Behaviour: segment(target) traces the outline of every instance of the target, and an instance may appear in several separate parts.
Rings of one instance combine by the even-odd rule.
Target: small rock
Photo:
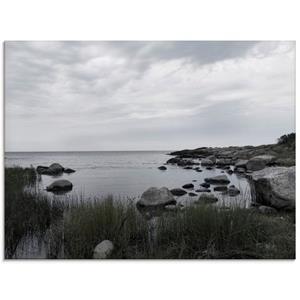
[[[192,182],[197,182],[197,180],[192,180]]]
[[[226,175],[219,175],[217,176],[203,179],[205,180],[205,182],[212,184],[229,184],[230,182],[230,181],[227,177]]]
[[[73,185],[72,184],[70,181],[63,179],[61,180],[57,180],[55,181],[47,187],[46,188],[47,191],[57,192],[60,191],[68,191],[72,190]]]
[[[206,167],[207,170],[212,170],[214,168],[210,167]]]
[[[186,194],[188,193],[184,190],[180,188],[175,188],[169,191],[173,194],[171,195],[177,196],[181,196]]]
[[[160,170],[167,170],[167,168],[165,166],[161,166],[157,168]]]
[[[112,242],[108,240],[104,240],[95,247],[93,254],[93,258],[96,259],[105,259],[109,257],[114,249],[114,246]]]
[[[203,183],[202,183],[199,185],[205,188],[209,188],[210,186],[210,184],[205,182]]]
[[[198,195],[192,192],[191,192],[187,194],[191,197],[194,197]]]
[[[233,197],[238,195],[239,193],[240,195],[240,190],[238,189],[233,185],[232,185],[228,188],[228,192],[229,196]]]
[[[185,189],[190,189],[194,188],[194,185],[191,183],[187,184],[186,184],[181,187]]]
[[[70,168],[65,168],[64,171],[64,173],[69,173],[67,174],[71,173],[74,173],[76,171]]]
[[[215,188],[214,186],[214,191],[227,191],[227,186],[216,186]]]

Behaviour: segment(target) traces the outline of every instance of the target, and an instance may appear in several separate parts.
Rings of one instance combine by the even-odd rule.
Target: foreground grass
[[[11,190],[14,184],[11,180],[10,171],[16,176],[16,172],[20,175],[24,172],[19,170],[6,170],[5,229],[5,237],[6,257],[12,257],[14,250],[22,235],[30,233],[42,233],[48,245],[48,258],[92,258],[94,247],[103,240],[108,239],[114,243],[115,249],[112,254],[111,258],[253,258],[295,258],[295,228],[292,216],[287,214],[272,216],[262,215],[253,210],[237,208],[228,209],[207,205],[189,206],[182,210],[168,212],[164,210],[156,211],[138,211],[133,202],[114,201],[112,197],[90,201],[77,200],[50,201],[39,193],[27,192],[21,189],[17,194]]]

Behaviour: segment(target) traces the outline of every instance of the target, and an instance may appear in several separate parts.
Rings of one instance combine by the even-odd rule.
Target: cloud
[[[184,41],[180,42],[5,42],[5,79],[6,151],[71,150],[94,150],[163,149],[173,149],[214,145],[272,143],[280,135],[294,130],[295,64],[295,46],[293,42],[273,42],[237,41],[209,42]]]

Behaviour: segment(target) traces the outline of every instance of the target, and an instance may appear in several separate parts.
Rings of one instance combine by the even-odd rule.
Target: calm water
[[[203,172],[200,173],[193,170],[185,170],[179,167],[168,165],[168,171],[161,171],[156,168],[162,165],[170,158],[167,151],[124,151],[120,152],[110,151],[108,152],[10,152],[5,153],[5,166],[20,166],[25,167],[43,165],[48,166],[55,162],[60,163],[63,167],[67,167],[77,170],[72,174],[63,174],[59,179],[69,179],[73,184],[73,190],[68,194],[77,196],[84,195],[86,199],[96,197],[101,197],[110,194],[116,197],[124,198],[128,197],[138,199],[141,194],[147,189],[152,186],[159,187],[165,186],[169,188],[175,188],[180,187],[184,184],[197,180],[197,182],[193,182],[195,189],[199,188],[199,184],[203,182],[204,178],[222,174],[220,169],[207,170],[203,168]],[[226,176],[231,180],[231,184],[235,185],[245,194],[250,195],[247,180],[234,174]],[[42,175],[41,189],[43,189],[57,179],[46,175]],[[220,193],[216,193],[218,197],[229,203],[241,201],[241,197],[225,197]],[[241,204],[248,206],[245,202]]]

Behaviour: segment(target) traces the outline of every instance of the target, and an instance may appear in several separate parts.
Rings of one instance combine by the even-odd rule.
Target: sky
[[[295,42],[283,41],[184,41],[152,42],[148,41],[88,42],[11,42],[5,42],[5,151],[70,151],[145,150],[170,150],[194,148],[208,146],[251,145],[274,143],[283,134],[295,131]]]

